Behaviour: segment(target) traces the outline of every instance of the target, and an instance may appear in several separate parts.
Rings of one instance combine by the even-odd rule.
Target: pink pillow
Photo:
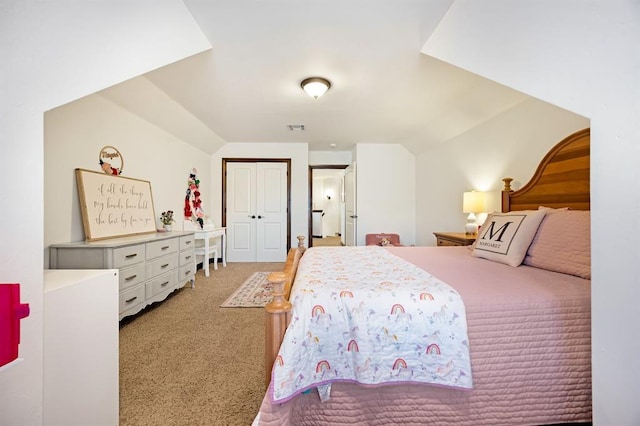
[[[545,210],[547,214],[542,221],[524,259],[523,264],[539,268],[578,276],[587,279],[591,279],[590,262],[590,211],[585,211],[552,209],[554,210]]]
[[[570,210],[570,208],[569,207],[555,208],[548,207],[544,206],[540,206],[539,205],[538,210],[543,210],[547,211],[552,210]]]

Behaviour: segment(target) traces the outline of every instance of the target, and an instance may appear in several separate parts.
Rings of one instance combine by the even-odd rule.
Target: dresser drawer
[[[147,260],[156,258],[170,253],[174,253],[178,251],[179,243],[178,238],[174,238],[170,239],[164,240],[148,243],[146,249],[146,258]]]
[[[137,286],[129,289],[120,293],[119,298],[119,311],[122,315],[122,313],[135,307],[140,305],[144,305],[145,301],[145,284],[141,284]]]
[[[121,268],[138,263],[142,262],[146,259],[145,254],[145,244],[138,244],[140,245],[126,246],[128,247],[117,248],[113,250],[113,256],[114,268]]]
[[[147,262],[146,267],[146,277],[150,279],[158,275],[166,273],[178,267],[178,258],[177,254],[173,254],[161,257],[152,261]]]
[[[437,240],[437,246],[460,246],[461,244],[461,243],[445,239],[439,238]]]
[[[177,282],[177,270],[174,270],[169,273],[161,275],[153,279],[149,280],[146,284],[146,298],[149,299],[158,294],[175,286]]]
[[[119,282],[119,286],[120,290],[123,290],[141,283],[145,280],[146,267],[144,263],[140,263],[126,268],[120,268]]]
[[[195,240],[193,234],[188,236],[180,237],[180,240],[179,245],[180,243],[179,250],[182,251],[187,250],[192,248],[196,245],[194,244]]]
[[[180,267],[178,279],[179,279],[179,283],[194,279],[195,272],[195,263],[191,262],[190,264],[186,265]]]
[[[187,264],[194,263],[195,261],[195,254],[194,250],[190,250],[188,251],[180,252],[179,255],[180,260],[179,261],[180,266],[189,265]]]
[[[467,246],[471,245],[475,242],[476,236],[463,233],[445,232],[434,232],[436,239],[437,246]]]

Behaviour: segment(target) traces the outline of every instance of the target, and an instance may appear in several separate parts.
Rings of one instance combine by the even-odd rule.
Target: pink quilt
[[[424,384],[403,384],[367,387],[351,383],[332,384],[330,400],[321,403],[316,390],[298,396],[282,404],[274,403],[266,394],[255,422],[260,425],[375,424],[493,425],[540,424],[571,422],[587,422],[591,420],[591,395],[590,280],[526,266],[513,267],[470,256],[469,247],[393,247],[384,249],[413,263],[453,287],[464,299],[466,310],[473,382],[473,390],[459,390]]]

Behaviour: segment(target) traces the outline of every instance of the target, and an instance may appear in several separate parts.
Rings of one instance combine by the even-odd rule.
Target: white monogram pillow
[[[480,230],[472,252],[473,256],[487,259],[513,266],[519,266],[522,262],[541,222],[547,212],[543,210],[527,210],[504,213],[493,212],[486,220]]]

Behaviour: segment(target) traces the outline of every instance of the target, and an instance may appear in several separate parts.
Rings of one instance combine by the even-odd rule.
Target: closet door
[[[286,260],[287,217],[287,164],[278,162],[253,163],[237,162],[229,162],[227,168],[227,260],[231,262],[282,262]]]
[[[256,203],[257,198],[256,191],[256,163],[233,162],[227,164],[227,262],[256,262],[256,230],[257,226]]]
[[[256,260],[262,262],[281,262],[286,260],[287,214],[287,163],[257,163],[257,219]]]

